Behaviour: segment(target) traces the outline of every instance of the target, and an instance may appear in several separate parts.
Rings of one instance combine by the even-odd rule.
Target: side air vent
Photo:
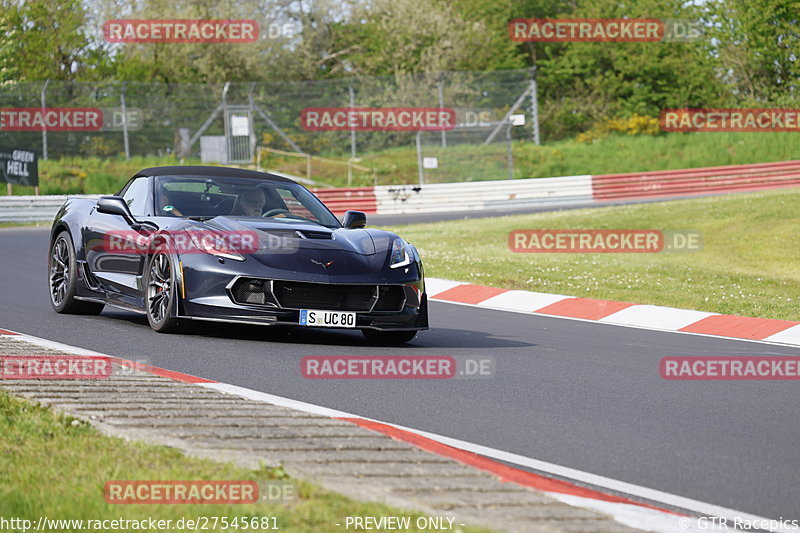
[[[84,279],[87,286],[90,290],[97,291],[101,291],[101,285],[99,281],[91,272],[88,267],[88,265],[85,261],[81,261],[81,267]]]
[[[322,239],[331,240],[334,235],[330,232],[317,231],[309,230],[298,230],[297,233],[301,234],[307,239]]]

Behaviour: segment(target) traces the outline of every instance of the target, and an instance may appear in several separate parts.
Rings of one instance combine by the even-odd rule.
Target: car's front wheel
[[[77,263],[73,243],[69,232],[65,230],[58,234],[52,243],[49,256],[48,272],[49,290],[51,305],[56,312],[67,314],[99,314],[104,308],[103,304],[76,300],[78,279],[77,274]]]
[[[409,342],[417,335],[417,331],[382,331],[363,329],[362,333],[367,340],[372,343],[393,345],[402,344]]]
[[[145,282],[145,303],[147,318],[150,326],[155,330],[162,333],[174,332],[179,329],[180,321],[171,315],[176,297],[176,277],[172,259],[169,253],[163,247],[156,250],[150,259]]]

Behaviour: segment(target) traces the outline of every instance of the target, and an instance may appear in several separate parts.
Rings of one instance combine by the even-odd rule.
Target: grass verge
[[[187,457],[173,449],[127,441],[102,435],[89,425],[10,395],[0,389],[0,488],[0,517],[7,519],[15,517],[31,520],[36,524],[40,516],[56,519],[144,519],[148,517],[176,521],[182,517],[253,517],[276,516],[279,531],[297,533],[339,532],[345,516],[422,516],[415,513],[401,511],[379,504],[357,502],[299,481],[299,499],[291,504],[215,505],[114,505],[106,503],[102,491],[108,480],[252,480],[256,482],[287,478],[281,469],[246,470],[227,464]],[[74,526],[58,528],[59,532],[82,531]],[[488,533],[484,530],[466,528],[465,533]],[[210,526],[204,531],[224,531]]]
[[[800,261],[797,233],[800,222],[800,188],[636,205],[563,211],[496,218],[453,221],[390,228],[417,246],[425,262],[427,275],[498,287],[693,309],[719,313],[800,321],[800,270],[796,267]],[[702,233],[703,249],[697,252],[642,254],[581,254],[561,253],[541,254],[511,253],[508,248],[508,233],[515,229],[622,229],[694,230]]]
[[[529,141],[514,141],[512,147],[515,178],[531,178],[649,171],[778,161],[800,159],[800,146],[791,133],[694,133],[690,134],[677,133],[654,136],[644,135],[631,136],[615,135],[599,139],[589,144],[568,140],[538,146]],[[439,169],[425,171],[426,182],[476,181],[490,179],[508,179],[506,144],[486,145],[453,145],[444,150],[436,146],[428,146],[422,155],[439,157]],[[363,155],[359,164],[376,168],[379,184],[417,183],[417,155],[414,147],[402,147]],[[336,179],[332,176],[325,181]]]
[[[38,161],[39,172],[40,194],[45,195],[68,194],[112,194],[119,190],[134,173],[148,167],[183,164],[200,164],[199,159],[187,159],[182,161],[172,156],[162,157],[137,157],[126,160],[122,158],[75,157],[67,157],[59,159],[43,160]],[[34,195],[34,188],[14,185],[13,195]],[[0,195],[6,195],[7,191],[5,185],[0,184]]]

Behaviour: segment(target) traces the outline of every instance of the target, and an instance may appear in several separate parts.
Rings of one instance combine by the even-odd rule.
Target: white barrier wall
[[[543,205],[592,203],[592,175],[578,176],[490,181],[413,185],[379,186],[375,187],[378,214],[392,214],[478,210],[491,209],[511,209]]]
[[[64,203],[68,197],[67,195],[50,195],[46,196],[0,196],[0,222],[41,222],[45,221],[49,222],[53,220],[58,210]],[[86,195],[85,197],[99,198],[101,195]]]

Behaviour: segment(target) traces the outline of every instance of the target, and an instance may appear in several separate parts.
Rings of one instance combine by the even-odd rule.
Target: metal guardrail
[[[388,214],[481,210],[490,209],[511,209],[541,205],[592,203],[592,175],[562,177],[434,184],[419,186],[407,185],[375,187],[378,214]]]
[[[59,208],[62,206],[68,197],[67,195],[49,195],[45,196],[0,196],[0,222],[37,222],[52,221]],[[99,194],[85,197],[99,198]]]

